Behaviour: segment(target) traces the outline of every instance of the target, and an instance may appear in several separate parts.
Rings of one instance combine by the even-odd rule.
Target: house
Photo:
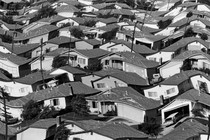
[[[109,53],[110,52],[101,49],[97,49],[83,50],[73,49],[66,53],[64,53],[60,56],[69,56],[70,54],[71,59],[70,61],[71,65],[75,67],[76,66],[83,68],[94,69],[99,67],[100,62],[99,58]]]
[[[76,49],[87,50],[92,49],[99,48],[100,44],[101,46],[101,41],[100,41],[96,39],[89,39],[85,40],[87,39],[81,39],[83,40],[79,40],[75,42],[75,47]]]
[[[70,81],[81,81],[81,77],[85,76],[86,74],[86,72],[81,69],[73,67],[67,65],[62,67],[61,67],[54,70],[49,74],[54,75],[60,74],[58,75],[65,73],[67,73],[68,77]]]
[[[121,39],[117,39],[119,40],[112,40],[108,42],[101,45],[100,48],[101,49],[102,49],[112,52],[122,52],[126,51],[130,52],[132,51],[136,53],[141,54],[143,56],[151,55],[156,53],[157,52],[149,48],[144,45],[137,44],[133,44],[133,45],[132,47],[132,43],[129,42]]]
[[[132,88],[130,87],[116,87],[118,88],[113,88],[110,90],[105,91],[95,95],[88,97],[87,98],[90,104],[90,110],[96,111],[100,114],[107,115],[112,112],[116,112],[112,114],[114,114],[117,116],[129,119],[139,123],[146,122],[150,122],[152,118],[158,117],[157,116],[157,110],[160,105],[160,102],[143,96],[143,95]],[[131,112],[133,113],[128,113]]]
[[[37,57],[32,61],[29,63],[31,67],[31,71],[42,70],[40,69],[45,70],[52,70],[53,68],[53,63],[55,59],[55,58],[59,57],[60,54],[69,50],[65,48],[59,48],[55,50],[54,50],[43,55],[41,56],[43,57]]]
[[[93,89],[94,88],[103,91],[117,87],[131,87],[135,89],[140,92],[142,91],[142,88],[147,87],[149,85],[147,81],[148,80],[146,80],[135,73],[130,72],[118,71],[120,72],[115,72],[108,74],[105,76],[100,78],[90,82],[92,82]]]
[[[164,123],[166,119],[169,115],[173,113],[178,112],[180,113],[180,115],[193,117],[194,116],[193,111],[200,108],[204,111],[200,114],[206,117],[209,116],[210,112],[209,114],[210,110],[209,109],[210,105],[208,101],[209,101],[210,96],[208,93],[202,92],[199,91],[195,89],[191,89],[178,96],[172,101],[168,104],[161,108],[162,123]]]
[[[84,18],[80,17],[70,17],[70,18],[63,20],[57,23],[57,26],[60,27],[64,26],[65,24],[69,24],[71,26],[79,26],[84,24],[86,20]]]
[[[98,18],[96,19],[97,21],[95,25],[97,27],[101,27],[106,26],[110,24],[113,24],[118,22],[118,19],[113,17],[109,18]]]
[[[154,61],[145,59],[144,57],[139,54],[134,53],[130,52],[117,52],[115,53],[111,53],[101,58],[101,61],[103,68],[114,68],[122,70],[128,72],[133,72],[137,74],[143,78],[151,82],[154,77],[153,78],[153,74],[157,74],[157,68],[159,65],[160,64]]]
[[[161,138],[159,139],[162,140],[184,140],[189,139],[187,140],[199,139],[200,134],[207,133],[208,129],[209,128],[205,125],[204,125],[195,119],[194,118],[190,118],[186,120],[176,127],[170,132]]]
[[[194,70],[190,70],[188,71],[183,71],[172,76],[159,83],[159,84],[144,90],[144,95],[149,98],[151,98],[157,100],[164,100],[164,102],[168,102],[168,100],[172,100],[170,99],[180,94],[181,94],[186,91],[192,88],[197,88],[193,86],[191,81],[190,78],[195,76],[200,75],[201,72]],[[192,82],[195,83],[194,86],[196,83],[196,82]]]
[[[49,22],[45,21],[38,20],[40,21],[33,22],[27,25],[22,28],[22,33],[28,33],[28,32],[36,29],[41,27],[42,26],[51,24]]]
[[[81,80],[82,78],[82,83],[83,83],[88,86],[91,87],[93,87],[92,82],[93,81],[97,80],[98,79],[108,75],[108,74],[122,72],[118,69],[102,69],[102,70],[90,73],[87,73],[87,75],[82,77]]]
[[[44,140],[48,138],[49,140],[49,138],[53,139],[54,135],[55,135],[56,129],[60,124],[58,124],[62,122],[58,122],[57,118],[50,118],[48,119],[43,119],[39,120],[34,123],[30,125],[26,128],[19,132],[17,132],[17,140],[29,140],[27,139],[35,140],[39,139],[40,140]]]
[[[140,140],[144,140],[148,139],[148,136],[142,132],[135,129],[127,125],[118,123],[106,123],[98,121],[90,120],[82,120],[84,121],[80,121],[68,122],[70,123],[66,125],[67,128],[73,131],[73,133],[69,135],[69,140],[79,139],[88,140],[99,140],[97,139],[106,140],[112,140],[123,139],[128,138],[126,139],[131,139],[135,140],[136,139]]]
[[[11,75],[12,73],[12,77],[17,77],[15,78],[20,77],[26,75],[29,73],[30,73],[30,68],[29,63],[31,60],[11,54],[7,54],[0,52],[0,56],[1,60],[0,61],[0,65],[3,70],[8,71]]]
[[[64,17],[69,17],[67,18],[71,17],[75,17],[75,13],[80,11],[79,10],[79,8],[78,10],[75,6],[71,5],[64,5],[56,8],[57,14]]]
[[[58,35],[56,33],[58,28],[59,27],[57,27],[53,25],[44,25],[27,33],[21,35],[14,38],[14,40],[16,43],[25,44],[40,43],[40,40],[43,39],[43,42],[47,41],[52,38]]]
[[[172,59],[171,61],[167,62],[161,66],[159,68],[160,76],[161,74],[162,78],[166,78],[171,76],[177,73],[180,73],[181,69],[183,70],[196,69],[204,70],[205,69],[209,69],[209,56],[208,54],[201,51],[193,50],[195,51],[185,51],[180,54]]]
[[[27,44],[13,45],[9,43],[1,42],[0,49],[1,52],[4,53],[12,53],[18,55],[16,56],[24,57],[29,59],[32,58],[32,53],[35,49],[39,47],[40,45],[39,43]]]
[[[23,27],[24,26],[17,24],[9,24],[1,20],[0,21],[0,27],[7,31],[14,31],[12,30],[21,31]]]
[[[68,18],[58,15],[53,15],[53,16],[45,18],[43,18],[38,21],[43,22],[44,22],[48,23],[52,25],[57,25],[55,26],[60,27],[60,24],[59,23],[66,20]]]
[[[56,2],[55,2],[51,5],[54,9],[55,8],[65,5],[75,5],[73,6],[81,4],[82,5],[80,2],[73,0],[68,1],[70,0],[60,0]]]
[[[83,7],[84,10],[82,11],[87,13],[90,12],[96,12],[102,9],[104,9],[109,6],[113,4],[107,3],[98,3],[100,4],[87,5]]]

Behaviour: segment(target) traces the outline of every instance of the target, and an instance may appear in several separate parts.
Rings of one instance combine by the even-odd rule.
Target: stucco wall
[[[17,134],[17,140],[44,140],[46,137],[46,131],[45,129],[33,128],[28,128],[28,129],[22,132]]]
[[[92,87],[91,81],[93,81],[100,78],[99,76],[93,75],[88,75],[90,76],[85,76],[80,79],[82,79],[82,83],[90,87]]]

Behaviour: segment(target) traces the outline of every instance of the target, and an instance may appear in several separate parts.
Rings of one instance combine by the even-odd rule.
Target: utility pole
[[[70,30],[71,26],[69,29],[70,38],[69,42],[70,40],[69,44],[69,48],[68,57],[68,65],[70,65],[70,57],[71,45],[71,34]]]
[[[0,91],[2,95],[3,99],[4,110],[5,122],[5,140],[8,140],[8,123],[7,116],[6,105],[6,101],[7,95],[5,91],[4,93],[4,89],[1,87],[0,86]]]
[[[209,140],[210,134],[210,114],[208,117],[208,133],[207,140]]]
[[[42,50],[43,52],[43,39],[42,37],[40,44],[41,49],[40,56],[40,69],[43,83],[44,87],[45,85],[45,83],[43,73],[42,63],[43,55]]]
[[[135,36],[136,28],[138,21],[136,21],[136,23],[134,25],[134,30],[132,36],[132,41],[131,48],[131,52],[133,52],[133,48]],[[134,16],[135,16],[135,15],[134,14]]]

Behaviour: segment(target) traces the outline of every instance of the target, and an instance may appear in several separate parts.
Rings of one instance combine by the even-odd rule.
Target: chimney
[[[164,98],[162,94],[160,97],[160,104],[163,105],[164,105]]]
[[[62,117],[58,116],[56,118],[56,124],[58,128],[61,124],[61,118]]]

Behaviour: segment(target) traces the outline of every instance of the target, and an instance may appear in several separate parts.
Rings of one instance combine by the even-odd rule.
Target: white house
[[[78,10],[75,6],[71,5],[62,5],[64,6],[57,7],[56,10],[58,14],[59,15],[65,17],[69,17],[67,18],[71,17],[75,17],[75,12],[79,12],[79,8]]]

